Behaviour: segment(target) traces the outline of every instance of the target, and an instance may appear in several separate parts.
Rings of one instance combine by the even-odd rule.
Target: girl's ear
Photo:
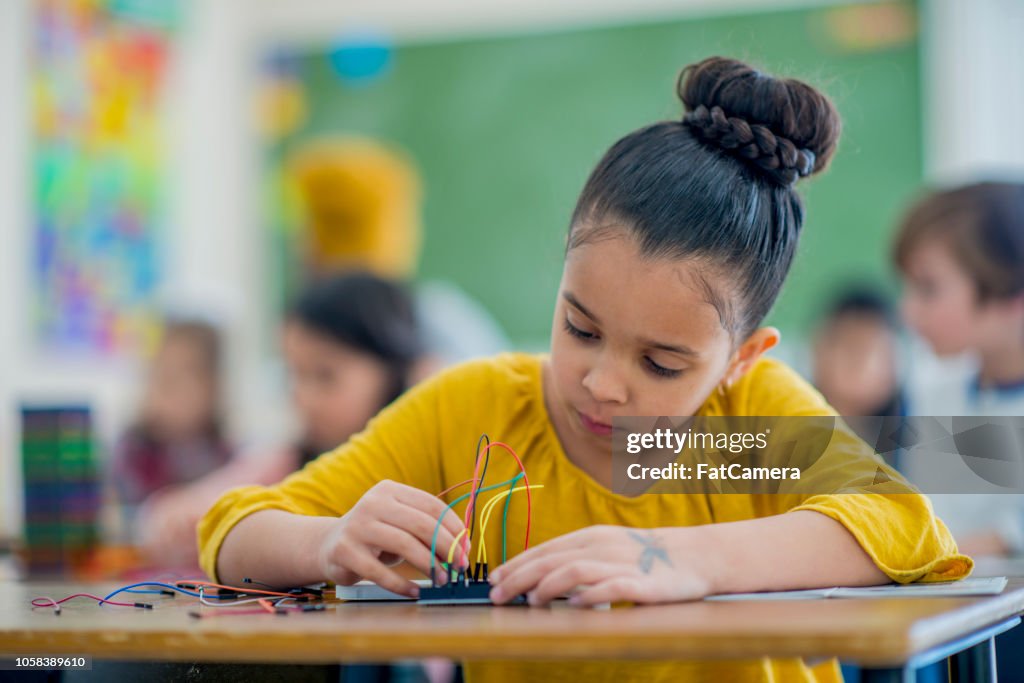
[[[779,343],[781,336],[780,331],[773,327],[762,327],[754,331],[741,345],[734,353],[721,383],[728,387],[741,378],[764,353]]]

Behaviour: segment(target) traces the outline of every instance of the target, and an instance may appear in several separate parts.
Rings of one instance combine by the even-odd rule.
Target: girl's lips
[[[612,435],[613,427],[607,424],[593,420],[582,412],[578,412],[582,424],[587,430],[599,436],[606,437]]]

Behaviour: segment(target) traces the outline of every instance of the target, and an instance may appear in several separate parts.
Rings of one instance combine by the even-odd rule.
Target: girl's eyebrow
[[[600,324],[599,319],[593,314],[570,292],[563,292],[563,298],[571,305],[576,308],[587,317],[591,319],[594,322]]]
[[[697,357],[701,354],[689,347],[682,345],[676,345],[664,343],[642,338],[640,341],[642,345],[655,349],[662,350],[688,357]],[[570,304],[594,322],[600,324],[598,318],[592,313],[570,292],[563,292],[563,298]]]
[[[642,338],[640,341],[642,345],[655,349],[661,350],[689,357],[696,357],[701,354],[687,346],[674,345],[658,342]]]

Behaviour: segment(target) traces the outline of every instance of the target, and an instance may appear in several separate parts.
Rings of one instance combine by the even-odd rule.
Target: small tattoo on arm
[[[642,572],[646,573],[650,573],[654,563],[658,560],[664,562],[667,566],[672,567],[673,565],[668,555],[667,551],[652,534],[645,535],[629,529],[627,533],[635,540],[643,546],[643,549],[638,560],[638,565]]]

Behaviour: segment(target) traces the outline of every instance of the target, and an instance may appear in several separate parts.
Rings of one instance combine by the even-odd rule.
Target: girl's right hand
[[[447,572],[440,571],[440,562],[444,561],[455,539],[466,527],[444,501],[422,490],[385,479],[366,492],[351,510],[337,520],[325,535],[319,550],[318,561],[319,573],[337,584],[350,585],[363,579],[372,581],[389,591],[417,598],[419,587],[389,568],[403,559],[429,577],[431,562],[431,545],[438,519],[445,513],[436,541],[437,571],[447,577]],[[458,550],[455,563],[460,568],[466,565]]]

